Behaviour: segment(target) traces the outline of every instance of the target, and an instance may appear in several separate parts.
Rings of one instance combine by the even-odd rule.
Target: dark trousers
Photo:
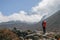
[[[46,28],[44,26],[43,28],[43,34],[47,33],[46,32]]]

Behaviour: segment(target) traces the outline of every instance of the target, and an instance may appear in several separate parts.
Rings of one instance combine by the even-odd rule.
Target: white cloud
[[[27,13],[23,11],[18,12],[20,13],[15,13],[9,16],[10,21],[11,20],[16,20],[14,21],[19,20],[23,22],[36,22],[40,21],[41,18],[39,17],[43,17],[37,14],[31,15],[27,15]]]
[[[39,3],[38,4],[38,5],[34,7],[32,7],[32,9],[30,13],[32,14],[30,15],[28,15],[28,13],[24,11],[20,11],[19,13],[13,13],[12,15],[6,16],[4,16],[0,11],[0,22],[15,21],[17,21],[18,20],[24,22],[28,22],[32,23],[35,22],[39,22],[44,15],[47,15],[48,16],[54,13],[55,11],[60,10],[60,0],[43,0]],[[33,13],[34,13],[34,14],[33,15]]]
[[[40,13],[42,15],[46,13],[48,13],[48,15],[51,15],[52,13],[58,11],[56,10],[60,10],[60,0],[42,0],[42,2],[40,2],[37,6],[33,7],[32,6],[32,11],[38,13]]]
[[[34,23],[32,22],[37,22],[41,20],[42,16],[41,16],[38,14],[31,15],[27,15],[27,13],[23,11],[18,12],[20,13],[15,13],[9,16],[4,16],[1,12],[0,15],[0,22],[4,22],[11,21],[16,21],[19,20],[17,21],[27,22]]]
[[[5,22],[9,21],[8,17],[3,15],[0,11],[0,22]]]

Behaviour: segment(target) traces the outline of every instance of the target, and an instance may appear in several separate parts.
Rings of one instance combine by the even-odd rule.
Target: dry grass
[[[10,30],[8,29],[3,29],[5,30],[0,30],[0,40],[19,40],[19,37],[14,33]]]

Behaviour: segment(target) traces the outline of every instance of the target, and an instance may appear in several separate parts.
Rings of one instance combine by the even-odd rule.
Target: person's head
[[[43,21],[46,22],[46,20]]]

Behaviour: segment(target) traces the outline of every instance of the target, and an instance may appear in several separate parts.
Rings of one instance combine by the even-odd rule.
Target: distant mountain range
[[[9,21],[11,22],[6,22],[0,23],[0,29],[7,28],[11,29],[15,27],[22,30],[28,30],[26,29],[33,30],[42,30],[42,27],[41,22],[30,24],[18,21]],[[47,23],[47,29],[46,27],[47,31],[57,31],[58,32],[59,31],[60,33],[60,11],[59,11],[55,13],[51,16],[46,19]]]

